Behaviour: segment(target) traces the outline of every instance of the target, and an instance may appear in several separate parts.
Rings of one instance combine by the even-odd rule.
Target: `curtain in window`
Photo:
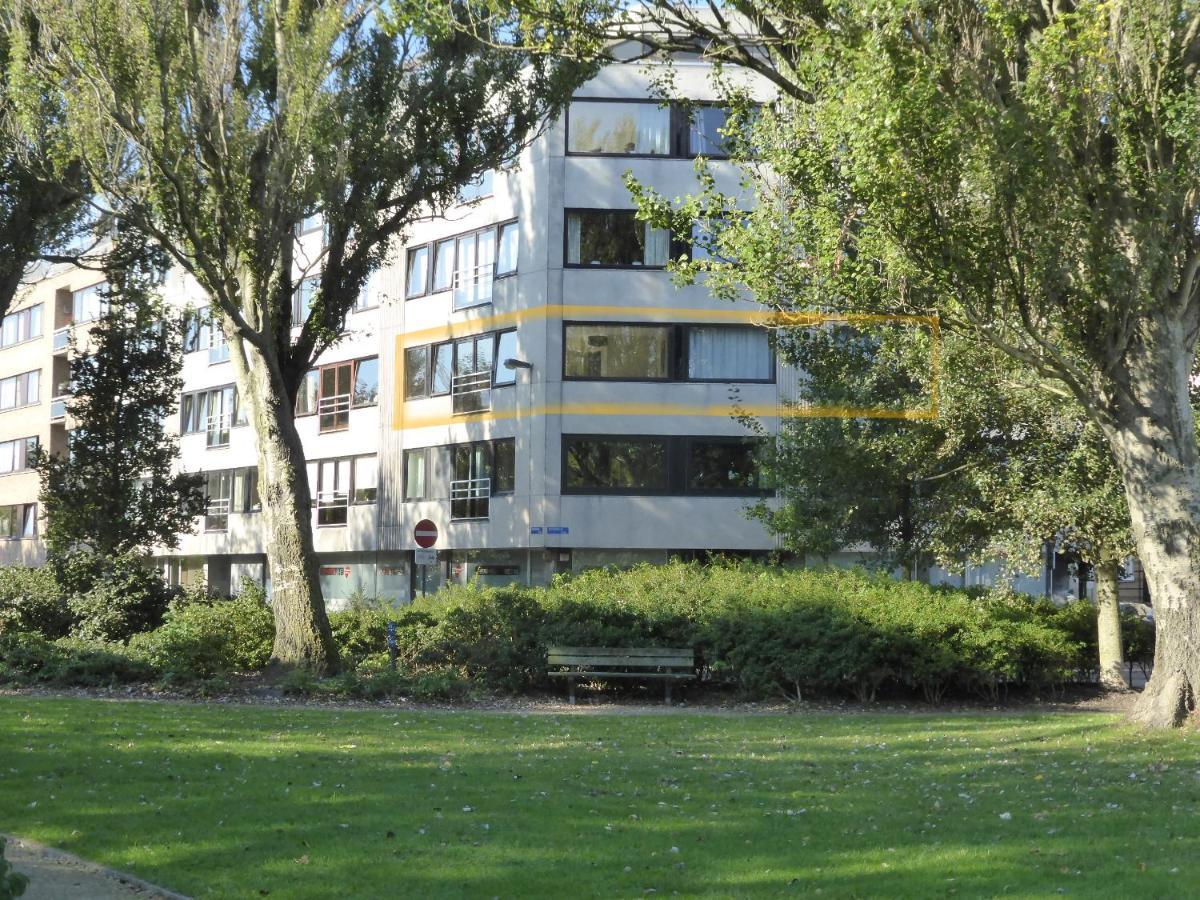
[[[688,330],[688,377],[693,379],[738,380],[765,380],[771,377],[771,356],[767,334],[764,330],[753,328],[697,327]]]
[[[567,264],[580,264],[581,260],[582,217],[577,213],[567,213]]]
[[[665,266],[669,260],[670,244],[670,234],[668,230],[654,227],[649,223],[645,223],[645,257],[644,264],[648,266]]]
[[[637,152],[644,154],[659,154],[666,155],[669,151],[670,116],[668,110],[652,104],[637,104]]]

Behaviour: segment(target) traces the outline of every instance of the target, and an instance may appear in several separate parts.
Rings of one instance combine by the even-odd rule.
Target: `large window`
[[[40,369],[0,379],[0,411],[35,404],[39,401],[40,375]]]
[[[441,239],[431,244],[410,248],[407,253],[406,296],[410,298],[451,290],[454,308],[459,309],[486,304],[492,301],[494,279],[516,273],[518,264],[519,232],[516,221],[489,226],[460,235]]]
[[[756,439],[664,436],[617,437],[598,435],[563,435],[563,493],[586,494],[694,494],[740,496],[761,496],[764,492],[760,479]]]
[[[107,302],[103,295],[108,289],[107,282],[102,282],[72,293],[72,324],[78,324],[88,322],[99,318],[107,310]]]
[[[490,497],[496,494],[513,492],[515,483],[515,439],[489,440],[451,446],[454,478],[451,482],[451,519],[473,519],[488,518],[490,510]]]
[[[664,267],[669,260],[672,248],[670,232],[638,220],[634,211],[622,210],[566,210],[566,265],[577,267]]]
[[[349,506],[359,504],[370,504],[376,502],[377,490],[377,456],[368,456],[327,459],[309,463],[308,467],[310,483],[316,487],[317,525],[322,526],[343,526],[347,524]]]
[[[39,304],[6,315],[0,324],[0,348],[6,347],[42,336],[42,316],[43,306]]]
[[[631,102],[576,100],[569,106],[567,149],[569,153],[589,154],[644,155],[668,155],[670,151],[671,117],[670,109],[655,102]]]
[[[181,434],[203,433],[207,434],[207,447],[214,448],[229,446],[231,427],[246,425],[245,412],[238,400],[236,388],[231,385],[208,390],[184,394],[181,400]]]
[[[23,471],[27,469],[30,455],[36,450],[39,442],[37,436],[0,442],[0,475]]]
[[[652,437],[563,436],[564,470],[563,493],[664,493],[668,490],[667,457],[667,439]]]
[[[378,357],[334,363],[306,373],[297,395],[296,417],[319,414],[319,432],[339,431],[348,428],[351,409],[376,405],[378,398],[379,376]]]
[[[459,203],[470,203],[493,195],[494,170],[486,170],[462,187],[459,192],[458,199]]]
[[[681,103],[664,105],[652,100],[600,100],[578,99],[571,103],[568,115],[567,153],[575,155],[608,155],[696,157],[726,158],[729,154],[728,140],[724,133],[730,112],[723,106],[706,103]]]
[[[564,323],[564,377],[568,379],[599,380],[651,380],[745,382],[772,382],[775,375],[775,363],[766,329],[748,325],[704,325],[690,324],[668,325],[629,323],[569,323]]]
[[[495,386],[512,385],[515,381],[515,373],[503,367],[503,360],[512,357],[516,351],[515,331],[489,332],[435,345],[425,345],[407,348],[404,353],[404,370],[405,398],[409,400],[452,394],[454,412],[473,412],[490,408],[490,389]]]
[[[35,538],[37,534],[37,525],[36,504],[29,503],[4,506],[0,506],[0,540],[18,540]]]
[[[593,379],[666,380],[670,378],[671,326],[653,325],[587,323],[565,325],[565,350],[564,375],[568,378]]]
[[[291,323],[296,326],[302,325],[309,315],[317,296],[320,286],[320,276],[312,276],[302,280],[296,287],[292,296]]]

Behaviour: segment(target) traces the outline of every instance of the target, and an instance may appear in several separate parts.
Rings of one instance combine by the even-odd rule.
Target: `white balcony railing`
[[[455,271],[452,282],[454,308],[463,308],[491,302],[493,292],[494,272],[494,262],[491,261],[468,268]]]
[[[451,384],[452,408],[453,413],[468,413],[489,410],[491,397],[490,393],[492,374],[490,368],[473,372],[453,375]]]
[[[491,492],[491,477],[465,479],[453,480],[450,485],[451,507],[451,519],[475,519],[488,518]]]
[[[317,507],[318,525],[346,525],[348,516],[349,494],[345,491],[334,490],[318,492],[317,497]]]
[[[70,346],[71,330],[71,326],[65,326],[54,331],[52,337],[52,352],[57,354],[68,350]]]
[[[318,402],[317,409],[319,417],[319,430],[323,432],[346,429],[349,425],[349,414],[351,407],[351,394],[340,394],[321,398]]]
[[[230,431],[233,417],[228,413],[217,413],[207,416],[206,423],[207,447],[213,448],[229,446],[230,441]]]
[[[212,498],[207,501],[204,526],[205,531],[226,531],[228,527],[228,521],[231,508],[231,500],[227,498]]]

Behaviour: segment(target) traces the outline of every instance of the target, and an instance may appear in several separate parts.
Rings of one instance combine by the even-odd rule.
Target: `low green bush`
[[[72,590],[68,602],[74,622],[73,633],[85,639],[108,641],[126,641],[134,635],[156,628],[161,623],[174,592],[163,582],[161,575],[140,556],[129,555],[108,559],[85,553],[79,553],[68,559],[59,575],[60,582]]]
[[[159,673],[150,665],[128,654],[122,645],[68,637],[49,641],[39,635],[18,632],[0,634],[0,681],[19,684],[39,684],[57,686],[107,687],[150,681]]]
[[[169,607],[162,625],[152,631],[134,636],[129,643],[130,653],[154,667],[169,681],[188,682],[211,678],[220,674],[261,670],[269,662],[274,636],[273,616],[260,587],[247,580],[237,597],[230,599],[191,597],[174,603]]]
[[[0,567],[0,632],[30,632],[52,639],[66,635],[70,630],[72,619],[65,592],[60,588],[49,567],[34,568],[19,566]]]

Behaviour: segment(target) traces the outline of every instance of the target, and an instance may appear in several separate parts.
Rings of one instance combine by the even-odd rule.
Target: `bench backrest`
[[[580,647],[553,646],[548,648],[547,663],[551,666],[564,666],[595,669],[634,670],[693,669],[695,664],[694,650],[690,648],[670,648],[656,647],[634,648]]]

